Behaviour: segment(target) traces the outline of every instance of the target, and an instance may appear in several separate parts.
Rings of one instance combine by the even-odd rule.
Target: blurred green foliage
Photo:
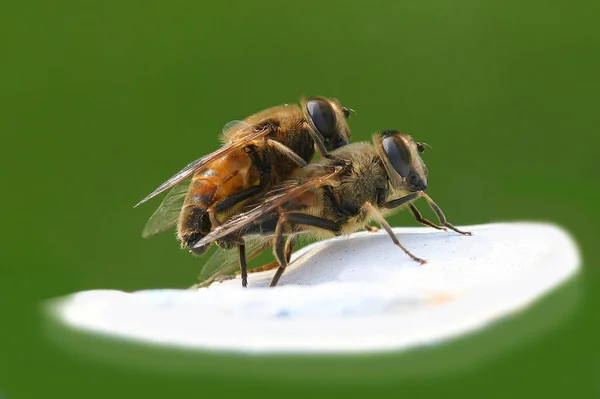
[[[109,395],[110,390],[93,376],[127,385],[134,395],[141,383],[154,394],[165,396],[189,389],[185,382],[163,385],[142,375],[128,376],[73,360],[40,344],[32,306],[41,299],[87,289],[105,288],[129,290],[164,287],[184,287],[193,282],[203,261],[182,251],[171,234],[143,241],[139,233],[159,200],[134,210],[134,204],[187,162],[217,148],[221,125],[275,104],[295,102],[303,93],[333,96],[358,112],[350,120],[354,141],[369,140],[373,131],[392,128],[403,130],[434,147],[423,155],[430,170],[430,193],[455,225],[526,219],[554,221],[574,232],[585,255],[585,302],[574,319],[549,337],[470,375],[439,381],[439,388],[429,387],[427,392],[437,396],[462,387],[466,396],[497,383],[497,395],[527,391],[563,397],[580,389],[589,397],[600,395],[600,350],[591,311],[598,287],[598,167],[593,160],[599,146],[600,32],[597,2],[491,1],[472,0],[411,2],[407,1],[225,1],[221,2],[110,0],[3,3],[0,13],[0,109],[2,201],[2,304],[4,319],[0,383],[10,398],[40,397],[41,392],[74,397],[85,389],[87,397]],[[392,225],[414,224],[409,214],[392,217]],[[195,381],[196,386],[221,386],[218,381]],[[264,393],[283,394],[275,382]],[[514,377],[522,377],[523,390],[512,384]],[[414,394],[423,386],[417,384],[405,389]],[[243,385],[263,389],[260,384]]]

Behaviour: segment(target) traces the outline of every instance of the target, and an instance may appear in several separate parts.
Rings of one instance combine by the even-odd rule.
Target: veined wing
[[[166,181],[157,188],[133,207],[136,207],[174,186],[185,179],[190,176],[196,171],[206,164],[214,160],[226,155],[247,144],[270,133],[270,129],[264,129],[259,131],[255,131],[242,138],[222,147],[218,150],[194,161],[189,164]],[[254,129],[253,125],[248,125],[245,129]],[[235,125],[242,123],[243,122],[236,122]]]
[[[230,234],[237,232],[251,224],[265,215],[275,211],[282,205],[293,198],[298,196],[311,189],[319,186],[340,173],[343,169],[338,166],[333,169],[317,164],[311,164],[305,168],[322,168],[316,176],[305,181],[291,182],[267,194],[267,198],[264,202],[250,210],[233,217],[223,224],[215,228],[208,234],[195,244],[194,247],[199,247],[205,245],[222,238]]]
[[[216,281],[225,280],[228,276],[232,276],[237,271],[239,271],[239,262],[238,247],[228,249],[218,248],[207,261],[204,265],[198,277],[199,281],[193,288],[205,287]],[[249,237],[245,239],[246,260],[249,261],[255,258],[262,252],[271,246],[271,239],[267,237]]]
[[[168,230],[176,225],[188,191],[190,180],[173,187],[169,193],[165,197],[157,209],[148,220],[142,232],[142,238],[148,238]]]

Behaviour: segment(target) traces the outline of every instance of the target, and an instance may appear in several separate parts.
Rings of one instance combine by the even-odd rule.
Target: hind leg
[[[297,238],[295,235],[286,241],[285,248],[285,257],[288,264],[290,263],[291,257]],[[278,261],[274,261],[270,263],[260,267],[255,268],[248,270],[248,273],[254,273],[266,271],[274,269],[280,266]]]
[[[291,212],[280,215],[273,240],[274,255],[277,259],[279,266],[271,282],[270,287],[276,286],[285,269],[289,263],[285,252],[288,240],[285,237],[286,233],[292,230],[294,226],[301,226],[314,227],[330,231],[336,233],[340,230],[340,226],[336,222],[323,218],[307,214]]]
[[[209,245],[194,248],[195,244],[211,231],[214,226],[221,225],[217,218],[217,214],[234,206],[258,194],[262,189],[258,186],[252,186],[228,197],[207,208],[199,206],[191,211],[197,213],[192,221],[186,223],[192,231],[188,236],[182,238],[183,246],[188,247],[193,254],[200,255],[204,254],[208,250]],[[236,244],[228,242],[230,240],[220,240],[219,245],[223,247],[229,247]]]

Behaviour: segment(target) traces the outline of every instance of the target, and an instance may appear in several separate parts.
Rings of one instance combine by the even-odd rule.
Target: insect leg
[[[243,243],[239,245],[238,244],[239,263],[241,271],[242,286],[247,288],[247,274],[248,276],[247,267],[247,262],[245,248],[245,243]],[[243,238],[242,241],[243,242]]]
[[[293,237],[289,238],[286,244],[285,253],[286,259],[288,263],[289,264],[293,250],[294,247],[297,240],[297,236],[291,236]]]
[[[387,209],[391,209],[399,207],[404,205],[418,198],[423,195],[423,194],[422,190],[418,192],[412,193],[400,198],[395,199],[384,203],[381,207]]]
[[[444,227],[439,226],[428,220],[422,217],[421,213],[418,210],[413,204],[409,204],[409,206],[412,212],[415,217],[416,221],[422,224],[441,230],[446,230],[446,228]]]
[[[215,227],[220,225],[220,223],[216,217],[216,211],[214,206],[209,208],[208,207],[207,212],[212,226],[216,226]]]
[[[287,215],[283,214],[280,218],[277,224],[273,241],[274,254],[278,262],[279,266],[270,284],[270,287],[274,287],[279,280],[283,272],[287,266],[287,260],[284,255],[284,231],[287,225]]]
[[[289,264],[293,250],[295,244],[297,240],[297,236],[293,236],[286,241],[285,250],[285,254],[287,263]],[[274,269],[278,267],[279,265],[278,261],[274,261],[270,263],[260,267],[255,268],[248,270],[248,273],[253,273],[266,271]]]
[[[246,248],[244,238],[238,235],[234,235],[236,236],[228,237],[228,242],[238,246],[238,251],[239,263],[241,274],[242,286],[247,288],[247,278],[248,272],[247,265]]]
[[[291,244],[285,241],[284,235],[287,229],[294,225],[299,225],[310,226],[319,228],[334,232],[339,231],[340,227],[337,223],[327,219],[311,215],[300,213],[283,213],[280,217],[275,230],[275,235],[273,239],[274,254],[279,263],[279,267],[272,280],[270,286],[275,287],[289,262],[289,257],[293,248],[294,242]],[[296,240],[293,237],[289,240]]]
[[[447,221],[440,207],[426,194],[422,191],[422,196],[426,199],[429,205],[436,214],[440,222],[440,224],[460,234],[465,235],[472,235],[472,233],[463,231],[460,230],[448,222]]]
[[[379,231],[379,229],[378,227],[367,224],[365,224],[364,228],[369,232],[374,233]]]
[[[303,167],[307,166],[306,161],[299,156],[293,151],[288,147],[281,143],[271,139],[267,139],[267,144],[281,153],[287,156],[291,160],[295,162],[298,166]]]
[[[240,236],[235,236],[227,240],[228,243],[232,243],[238,247],[239,264],[241,272],[242,286],[247,288],[247,261],[245,249],[245,243],[244,239]],[[212,225],[216,227],[220,225],[220,222],[216,218],[216,214],[215,207],[209,207],[208,212]]]
[[[221,225],[217,218],[217,213],[225,210],[230,208],[243,201],[250,198],[255,195],[259,193],[262,189],[258,186],[252,186],[228,197],[207,209],[212,228],[217,227]],[[227,239],[222,239],[224,240],[218,241],[222,244],[227,244]],[[208,246],[203,247],[199,247],[205,251]]]
[[[216,213],[220,212],[230,208],[243,201],[250,198],[259,193],[262,189],[258,186],[252,186],[228,197],[219,202],[213,206]]]
[[[375,216],[387,232],[395,245],[402,249],[410,258],[422,264],[426,263],[426,260],[419,258],[415,256],[404,247],[399,241],[397,237],[391,228],[389,224],[377,209],[369,202],[365,202],[364,207],[374,216]]]
[[[311,126],[307,123],[305,123],[305,127],[308,131],[316,145],[317,149],[320,154],[322,158],[327,158],[329,157],[328,152],[324,144],[322,137],[320,133],[314,131]]]
[[[249,275],[250,273],[254,273],[261,272],[271,270],[277,268],[279,265],[278,261],[274,261],[272,262],[267,264],[263,266],[254,268],[249,270],[248,271]]]

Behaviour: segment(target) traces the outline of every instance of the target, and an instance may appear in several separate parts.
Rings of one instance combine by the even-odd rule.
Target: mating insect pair
[[[202,255],[210,245],[198,245],[199,241],[215,227],[239,212],[246,203],[265,194],[274,186],[290,178],[295,170],[306,166],[312,159],[316,149],[323,158],[328,157],[328,152],[348,144],[350,139],[350,130],[346,121],[350,114],[350,110],[340,105],[337,100],[316,96],[301,99],[301,105],[281,105],[264,110],[241,121],[230,122],[223,129],[224,146],[217,151],[192,162],[161,185],[136,205],[137,206],[165,191],[172,188],[145,226],[142,235],[146,238],[163,232],[177,225],[177,234],[182,246],[190,249],[194,254]],[[220,248],[227,249],[239,246],[240,257],[246,252],[243,244],[225,237],[215,242]]]
[[[347,145],[350,133],[346,120],[350,112],[336,101],[317,96],[301,100],[301,106],[281,106],[268,109],[235,124],[225,131],[226,144],[220,150],[191,163],[145,198],[142,203],[175,185],[148,222],[142,234],[146,237],[155,235],[177,224],[182,247],[188,247],[194,253],[202,255],[213,241],[222,249],[214,254],[203,267],[200,278],[205,284],[235,271],[239,259],[243,286],[247,286],[247,261],[272,245],[279,267],[271,285],[275,286],[289,261],[298,234],[309,232],[319,236],[348,234],[361,228],[371,219],[377,219],[399,247],[415,260],[423,262],[401,245],[384,219],[384,215],[403,205],[409,206],[418,221],[435,228],[449,228],[466,235],[446,221],[441,210],[424,192],[427,186],[427,170],[419,154],[425,149],[422,144],[414,142],[410,136],[391,131],[374,136],[374,144],[358,143]],[[426,198],[438,216],[442,227],[423,219],[412,202],[421,196]],[[321,153],[322,159],[307,165],[316,148]],[[191,183],[176,185],[192,175]],[[252,210],[243,212],[244,204]]]
[[[350,234],[364,227],[370,230],[368,223],[372,220],[379,222],[397,246],[416,262],[425,263],[423,259],[414,255],[401,244],[385,219],[387,215],[405,206],[410,208],[418,222],[437,229],[450,229],[458,233],[471,235],[458,229],[448,222],[439,206],[426,194],[428,171],[420,155],[424,150],[424,145],[413,140],[411,136],[395,131],[384,131],[373,136],[373,143],[353,143],[330,152],[331,157],[314,162],[306,167],[296,170],[292,178],[276,187],[248,211],[238,214],[208,234],[195,245],[202,246],[226,237],[237,241],[241,248],[246,241],[255,240],[272,246],[279,267],[270,285],[275,286],[289,263],[294,245],[299,235],[308,233],[320,238]],[[424,218],[412,203],[421,197],[425,199],[438,217],[440,226]],[[232,263],[223,263],[207,277],[211,280],[232,272]],[[243,279],[246,262],[245,254],[240,253],[240,264]],[[259,244],[252,247],[260,248]]]

